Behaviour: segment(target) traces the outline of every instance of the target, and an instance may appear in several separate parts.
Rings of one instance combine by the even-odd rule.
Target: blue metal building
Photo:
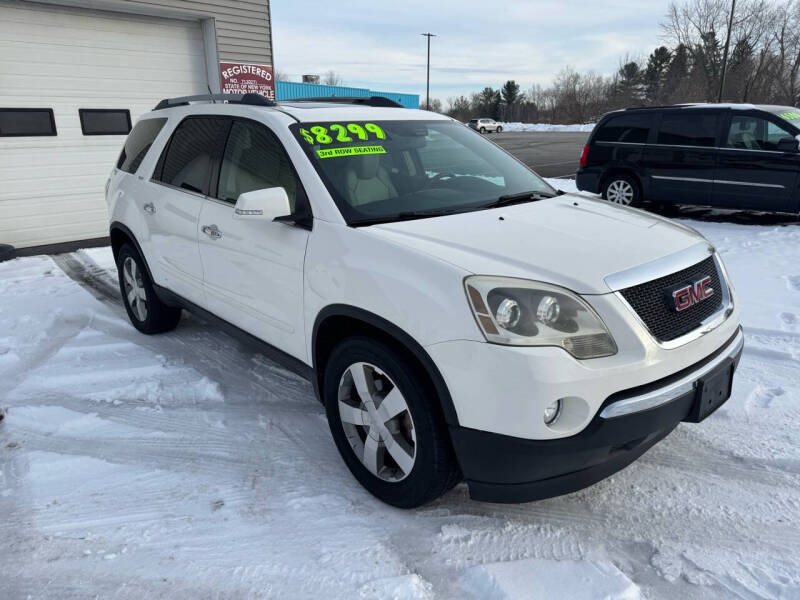
[[[419,95],[378,91],[365,88],[361,88],[341,86],[333,86],[318,84],[281,81],[275,81],[277,101],[301,98],[339,96],[361,97],[378,96],[385,97],[395,101],[407,108],[419,108]]]

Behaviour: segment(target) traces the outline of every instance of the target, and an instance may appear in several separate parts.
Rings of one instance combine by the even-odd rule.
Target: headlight
[[[572,292],[554,285],[521,279],[483,276],[473,276],[465,278],[465,286],[469,302],[480,328],[489,342],[507,345],[534,346],[559,346],[578,359],[598,358],[615,354],[617,350],[614,340],[598,314],[583,300]]]

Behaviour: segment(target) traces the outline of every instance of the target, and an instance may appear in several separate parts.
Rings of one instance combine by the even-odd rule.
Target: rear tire
[[[180,321],[182,309],[170,307],[161,302],[156,294],[143,259],[132,244],[124,244],[120,249],[117,258],[117,264],[120,290],[125,308],[131,322],[140,332],[147,334],[154,334],[166,332],[174,329]]]
[[[602,192],[602,197],[609,202],[618,205],[636,207],[641,205],[642,199],[642,195],[641,188],[638,181],[630,175],[622,174],[609,176],[604,184]]]
[[[368,337],[355,337],[345,340],[335,347],[325,367],[322,390],[330,429],[338,450],[353,475],[363,487],[383,502],[401,508],[415,508],[436,499],[454,486],[461,477],[437,398],[427,385],[413,362],[401,352],[383,343]]]

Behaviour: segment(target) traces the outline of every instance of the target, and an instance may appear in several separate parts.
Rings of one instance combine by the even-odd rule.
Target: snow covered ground
[[[540,132],[551,132],[555,131],[572,132],[591,132],[595,125],[594,123],[588,124],[577,124],[561,125],[542,123],[533,124],[529,123],[510,122],[508,123],[502,123],[503,130],[509,132],[529,131]]]
[[[523,505],[494,505],[470,501],[463,485],[428,507],[406,512],[381,505],[358,486],[339,458],[310,385],[196,318],[187,316],[174,333],[147,338],[132,329],[118,300],[110,250],[94,249],[61,256],[23,258],[0,264],[0,406],[8,409],[0,428],[0,599],[47,598],[282,598],[519,599],[800,598],[800,226],[751,226],[693,221],[722,251],[739,294],[748,341],[731,401],[701,425],[684,424],[630,467],[593,487],[567,496]]]

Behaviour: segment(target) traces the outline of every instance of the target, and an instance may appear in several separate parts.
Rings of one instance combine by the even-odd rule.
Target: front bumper
[[[588,426],[578,434],[569,437],[547,440],[530,440],[458,426],[451,426],[450,430],[455,451],[473,499],[493,502],[525,502],[569,493],[593,484],[627,466],[673,430],[681,421],[691,419],[698,381],[704,376],[728,364],[736,368],[743,349],[743,335],[740,327],[736,333],[715,352],[690,367],[657,381],[613,394],[607,398]]]

